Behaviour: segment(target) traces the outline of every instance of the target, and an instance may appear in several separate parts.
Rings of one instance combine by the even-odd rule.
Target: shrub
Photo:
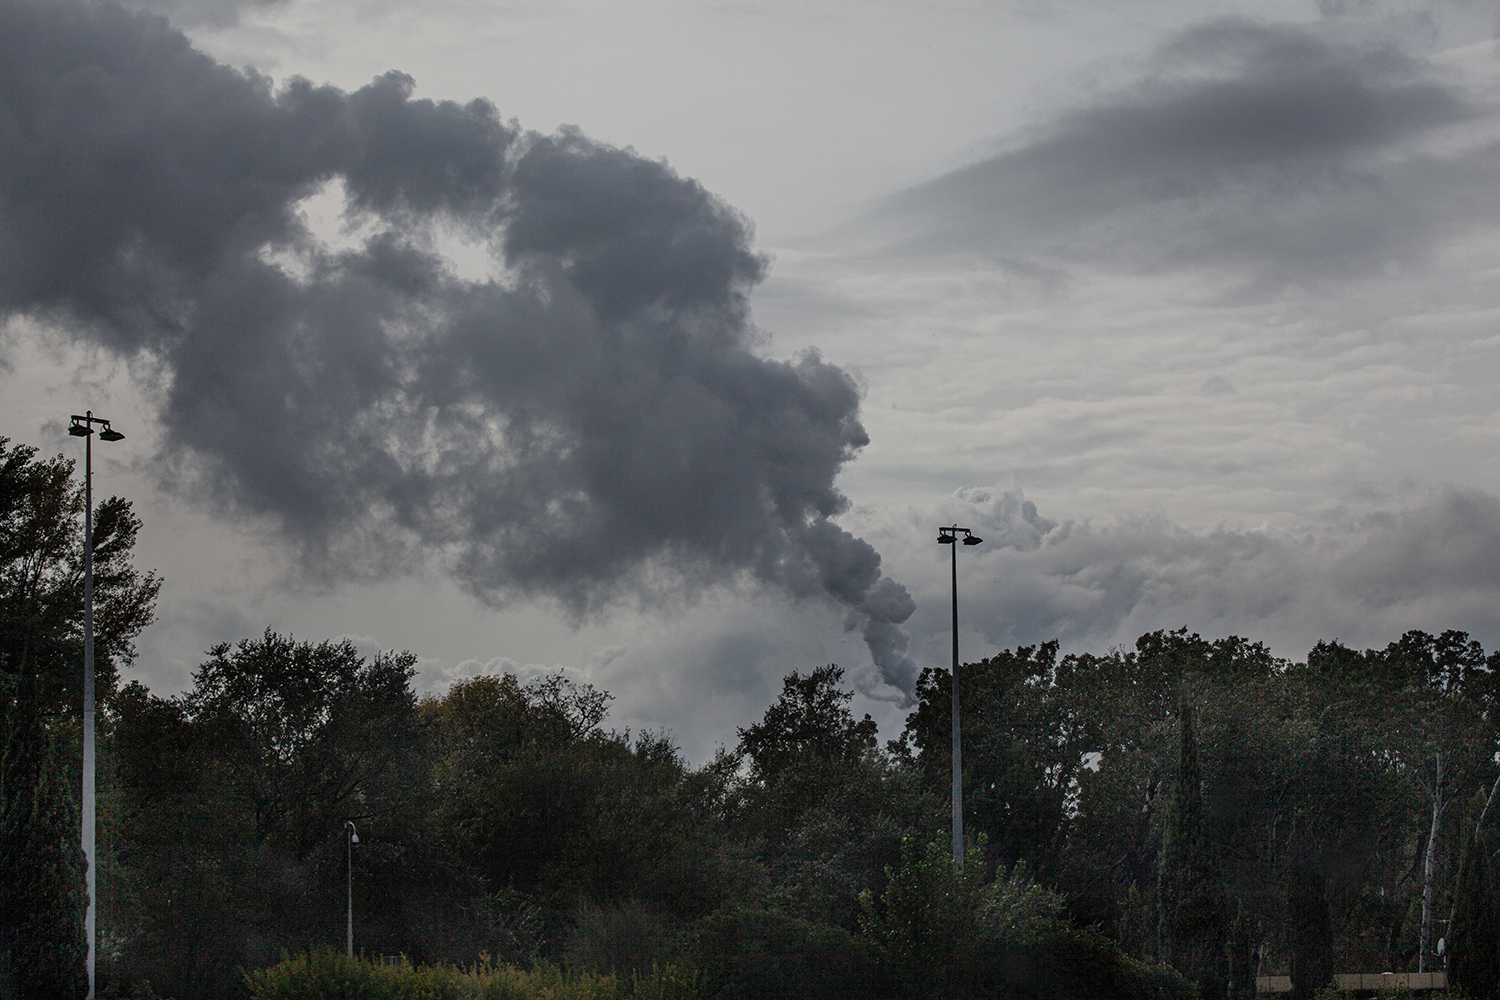
[[[873,965],[866,957],[864,944],[840,927],[817,923],[773,911],[726,907],[705,918],[696,929],[693,948],[703,973],[703,994],[725,1000],[759,1000],[765,996],[788,1000],[832,1000],[868,996]]]
[[[697,1000],[697,979],[672,967],[654,969],[650,976],[640,976],[632,983],[613,976],[566,972],[543,962],[529,972],[508,966],[493,966],[486,961],[467,969],[451,965],[416,966],[404,961],[400,966],[384,967],[325,948],[285,958],[278,965],[248,973],[245,981],[251,1000]]]
[[[1062,916],[1063,899],[1033,882],[1022,864],[987,881],[981,839],[959,870],[943,843],[931,843],[919,858],[909,843],[904,866],[888,873],[887,889],[878,899],[871,893],[862,894],[865,931],[877,948],[883,979],[897,995],[935,1000],[961,1000],[983,996],[1053,1000],[1127,998],[1131,1000],[1189,1000],[1191,986],[1174,970],[1133,960],[1122,954],[1115,942],[1094,930],[1077,928]]]

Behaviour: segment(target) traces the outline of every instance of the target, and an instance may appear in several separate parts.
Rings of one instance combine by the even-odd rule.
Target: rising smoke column
[[[106,4],[6,2],[0,5],[0,312],[44,317],[123,358],[158,366],[167,388],[160,415],[175,473],[225,510],[274,520],[313,575],[390,574],[438,557],[477,598],[492,604],[541,593],[582,617],[620,599],[751,576],[799,598],[827,595],[845,608],[887,684],[909,693],[915,673],[901,625],[914,609],[906,589],[881,574],[878,552],[831,521],[848,506],[833,479],[866,442],[854,380],[810,351],[790,362],[761,358],[746,296],[766,272],[744,218],[671,168],[569,131],[545,137],[503,122],[492,104],[412,100],[413,80],[393,72],[352,93],[295,79],[277,91],[266,78],[218,65],[162,21]],[[334,250],[309,232],[297,205],[333,181],[343,184],[348,218],[370,233],[355,250]],[[451,227],[488,243],[502,275],[493,281],[462,281],[434,248],[436,234]]]

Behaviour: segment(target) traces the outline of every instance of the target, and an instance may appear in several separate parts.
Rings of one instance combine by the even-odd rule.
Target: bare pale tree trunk
[[[1482,831],[1485,821],[1488,812],[1495,801],[1498,793],[1500,793],[1500,776],[1498,776],[1493,786],[1490,794],[1476,824],[1475,833],[1476,840]]]
[[[1444,769],[1442,755],[1440,751],[1437,755],[1435,782],[1432,800],[1432,817],[1424,864],[1424,878],[1422,902],[1422,916],[1419,957],[1419,972],[1426,972],[1431,939],[1431,923],[1435,876],[1437,842],[1442,814],[1446,804],[1443,797],[1443,783]]]

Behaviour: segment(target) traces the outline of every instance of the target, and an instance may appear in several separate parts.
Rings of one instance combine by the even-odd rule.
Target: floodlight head
[[[983,540],[980,537],[970,534],[963,539],[963,544],[968,545],[974,545],[981,544]]]
[[[937,540],[940,544],[952,544],[956,541],[955,536],[949,534],[940,534]]]
[[[101,440],[112,442],[124,439],[123,433],[116,431],[106,424],[104,428],[100,433]]]
[[[86,424],[74,423],[69,428],[69,434],[73,436],[87,437],[93,432]]]

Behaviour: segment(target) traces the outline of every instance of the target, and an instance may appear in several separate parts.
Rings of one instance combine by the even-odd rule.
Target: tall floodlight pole
[[[346,846],[348,862],[348,879],[346,948],[348,956],[352,958],[354,954],[353,943],[352,894],[352,845],[359,843],[356,826],[352,820],[346,820]]]
[[[962,774],[960,718],[958,612],[956,561],[957,541],[961,533],[963,545],[978,545],[983,541],[968,529],[955,526],[939,528],[938,543],[953,546],[951,553],[952,591],[952,668],[951,679],[952,701],[952,852],[956,867],[962,870],[964,862],[964,841],[962,807]]]
[[[124,439],[124,435],[112,429],[108,420],[93,417],[91,410],[84,415],[71,415],[70,435],[86,438],[85,479],[84,602],[83,752],[81,820],[81,842],[86,861],[87,912],[86,917],[88,996],[91,1000],[95,994],[96,924],[96,848],[95,841],[96,819],[95,783],[95,681],[93,635],[93,559],[91,469],[91,444],[95,423],[101,426],[100,439],[111,442]]]

